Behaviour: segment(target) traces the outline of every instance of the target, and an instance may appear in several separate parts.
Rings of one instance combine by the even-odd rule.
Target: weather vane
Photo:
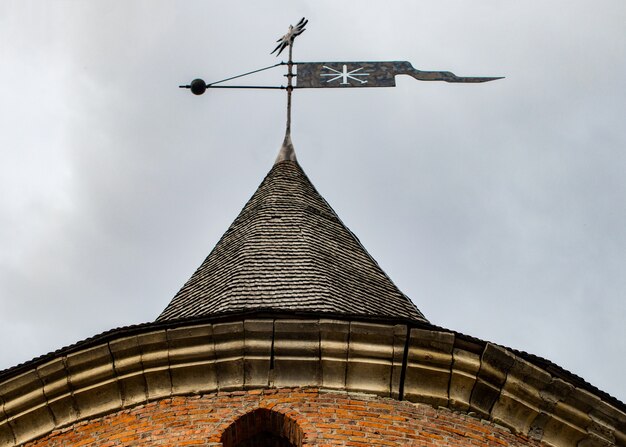
[[[395,75],[408,75],[418,80],[427,81],[442,81],[454,83],[479,83],[502,79],[502,77],[461,77],[447,71],[423,71],[415,69],[410,62],[404,61],[369,62],[293,62],[292,53],[295,38],[304,32],[308,21],[303,17],[295,26],[290,25],[287,33],[277,40],[278,44],[270,54],[280,55],[285,48],[289,48],[288,62],[283,62],[207,84],[201,79],[195,79],[188,85],[181,85],[180,88],[191,89],[192,93],[200,95],[210,88],[261,89],[278,89],[287,90],[287,126],[285,140],[282,147],[293,149],[290,136],[291,120],[291,98],[293,89],[312,88],[348,88],[371,87],[395,87]],[[288,68],[287,79],[287,86],[248,86],[216,85],[224,82],[274,68],[286,64]],[[297,74],[293,73],[293,65],[297,66]],[[296,78],[296,85],[293,85],[293,78]]]

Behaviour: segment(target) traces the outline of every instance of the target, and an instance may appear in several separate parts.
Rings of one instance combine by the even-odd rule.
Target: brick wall
[[[514,435],[505,429],[469,416],[433,407],[371,396],[319,391],[315,389],[281,389],[277,390],[256,390],[169,398],[141,405],[98,418],[82,421],[27,444],[28,447],[92,446],[97,447],[132,446],[219,446],[232,443],[233,436],[241,436],[248,428],[243,428],[242,421],[247,421],[245,427],[259,426],[259,420],[267,420],[270,431],[281,436],[291,436],[292,445],[313,446],[448,446],[452,447],[479,446],[541,446],[545,445],[525,437]]]

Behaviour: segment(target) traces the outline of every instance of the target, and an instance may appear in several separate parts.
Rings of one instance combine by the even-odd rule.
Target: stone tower
[[[301,446],[626,446],[626,405],[549,361],[433,325],[393,283],[307,179],[289,144],[283,148],[274,166],[211,253],[154,322],[111,330],[0,373],[0,447],[23,445],[31,447],[196,446],[252,447]]]

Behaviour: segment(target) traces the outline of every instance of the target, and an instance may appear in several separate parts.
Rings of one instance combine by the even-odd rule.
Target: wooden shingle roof
[[[266,311],[292,311],[300,313],[399,318],[426,322],[425,317],[409,299],[397,288],[313,186],[295,159],[280,156],[277,162],[227,231],[206,259],[172,300],[156,321],[164,321],[185,318],[195,318],[233,312]]]

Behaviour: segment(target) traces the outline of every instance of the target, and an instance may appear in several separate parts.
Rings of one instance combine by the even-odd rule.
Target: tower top
[[[312,185],[287,145],[282,148],[277,161],[255,193],[203,263],[175,296],[156,321],[162,321],[246,312],[288,312],[320,316],[325,315],[407,320],[427,322],[424,316],[410,300],[400,291]]]

